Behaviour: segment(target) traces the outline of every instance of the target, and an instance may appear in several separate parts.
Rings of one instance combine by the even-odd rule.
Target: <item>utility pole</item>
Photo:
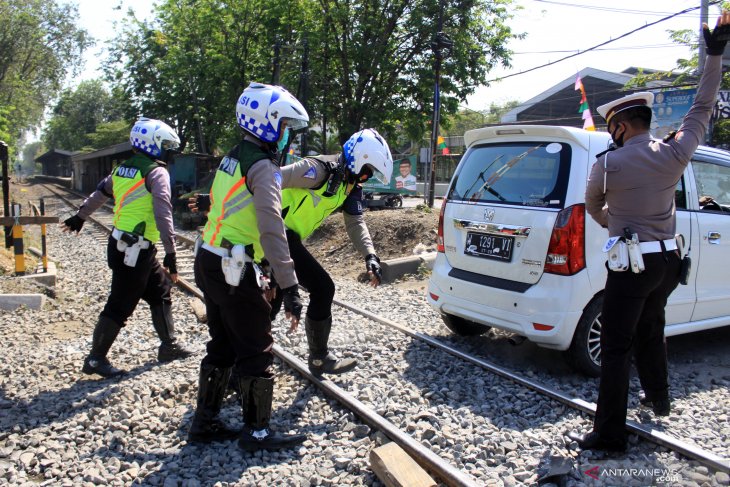
[[[0,140],[0,162],[2,166],[2,184],[4,217],[10,217],[10,205],[9,201],[10,195],[9,185],[8,162],[9,153],[8,152],[8,145],[4,142]],[[5,234],[5,248],[11,248],[13,243],[12,236],[12,226],[6,226],[4,230]]]
[[[443,59],[443,49],[451,49],[453,43],[443,31],[444,0],[439,0],[438,30],[435,39],[431,45],[434,52],[434,71],[435,75],[434,84],[434,97],[433,108],[432,131],[430,145],[430,161],[428,165],[426,174],[427,178],[424,185],[425,201],[429,208],[432,208],[434,204],[435,182],[436,152],[437,147],[438,131],[440,119],[440,79],[441,63]]]
[[[705,63],[706,57],[706,48],[703,36],[703,24],[708,23],[709,9],[709,0],[701,0],[700,11],[700,21],[699,40],[698,45],[699,49],[698,58],[698,74],[702,74],[704,70]]]

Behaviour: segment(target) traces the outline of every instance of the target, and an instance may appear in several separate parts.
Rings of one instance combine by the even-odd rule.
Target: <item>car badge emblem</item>
[[[485,220],[490,222],[493,221],[493,220],[495,216],[495,210],[493,209],[486,209],[484,213],[484,218]]]

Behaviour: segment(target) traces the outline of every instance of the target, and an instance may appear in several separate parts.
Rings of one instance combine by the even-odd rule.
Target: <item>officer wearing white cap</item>
[[[652,93],[636,93],[599,107],[598,112],[604,117],[617,148],[600,156],[591,171],[585,195],[586,209],[592,218],[608,230],[610,237],[635,236],[640,243],[632,261],[639,263],[643,257],[644,269],[620,271],[609,269],[603,300],[601,340],[601,374],[596,414],[592,432],[582,435],[572,432],[568,436],[577,442],[581,448],[620,451],[626,448],[625,422],[627,410],[630,364],[633,353],[644,396],[640,398],[642,405],[652,408],[655,415],[668,415],[670,408],[666,349],[664,333],[665,319],[664,309],[668,297],[679,283],[680,259],[675,238],[676,225],[674,199],[676,185],[698,145],[703,140],[721,81],[721,60],[730,28],[730,13],[723,12],[713,32],[704,25],[704,35],[708,56],[694,102],[675,136],[656,141],[649,134],[653,97]]]

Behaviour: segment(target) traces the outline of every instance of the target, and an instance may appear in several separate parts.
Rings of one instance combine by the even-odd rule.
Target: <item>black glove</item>
[[[70,230],[79,233],[85,221],[77,215],[73,215],[73,216],[69,218],[64,221],[64,225],[70,229]]]
[[[368,254],[365,259],[366,266],[366,270],[372,272],[374,276],[377,280],[379,285],[382,280],[382,270],[380,264],[380,259],[374,254]]]
[[[178,274],[176,263],[176,253],[174,252],[172,253],[166,253],[166,254],[163,260],[163,266],[167,269],[170,274]]]
[[[211,202],[210,198],[210,194],[196,194],[196,205],[199,212],[206,212],[210,211]]]
[[[294,285],[292,286],[281,290],[283,294],[283,300],[285,312],[291,313],[293,315],[299,320],[301,316],[301,312],[303,307],[301,302],[301,298],[298,291],[298,285]]]
[[[730,39],[730,25],[724,25],[716,27],[712,32],[708,27],[703,27],[703,34],[706,45],[706,51],[708,55],[722,55],[725,49],[728,39]]]

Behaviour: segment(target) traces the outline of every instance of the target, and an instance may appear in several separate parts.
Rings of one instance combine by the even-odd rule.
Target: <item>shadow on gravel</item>
[[[107,448],[98,449],[88,454],[89,458],[98,459],[105,464],[112,458],[116,457],[121,462],[141,464],[151,462],[157,465],[153,473],[135,479],[134,485],[168,485],[169,479],[181,481],[181,465],[185,465],[185,478],[199,479],[205,486],[220,482],[238,483],[249,469],[289,463],[300,458],[299,448],[280,451],[245,452],[239,449],[235,440],[207,444],[199,443],[187,443],[188,431],[193,419],[195,406],[191,404],[180,418],[176,435],[183,446],[173,451],[158,448],[145,452],[125,451],[125,446],[117,442],[110,443]],[[308,436],[313,433],[321,434],[321,430],[326,425],[307,427],[294,427],[293,419],[300,417],[306,401],[312,396],[303,387],[294,398],[289,407],[275,409],[272,413],[271,428],[277,431],[287,431],[292,428]],[[225,398],[219,418],[231,428],[242,428],[242,415],[237,392],[232,392]]]
[[[157,362],[151,362],[127,371],[126,375],[116,379],[90,378],[78,371],[80,379],[66,388],[55,391],[44,391],[29,400],[16,400],[8,399],[5,389],[0,389],[0,397],[2,397],[2,416],[0,420],[0,434],[4,435],[11,432],[24,433],[31,429],[58,421],[62,421],[90,408],[102,405],[107,398],[117,393],[125,381],[157,367]]]

